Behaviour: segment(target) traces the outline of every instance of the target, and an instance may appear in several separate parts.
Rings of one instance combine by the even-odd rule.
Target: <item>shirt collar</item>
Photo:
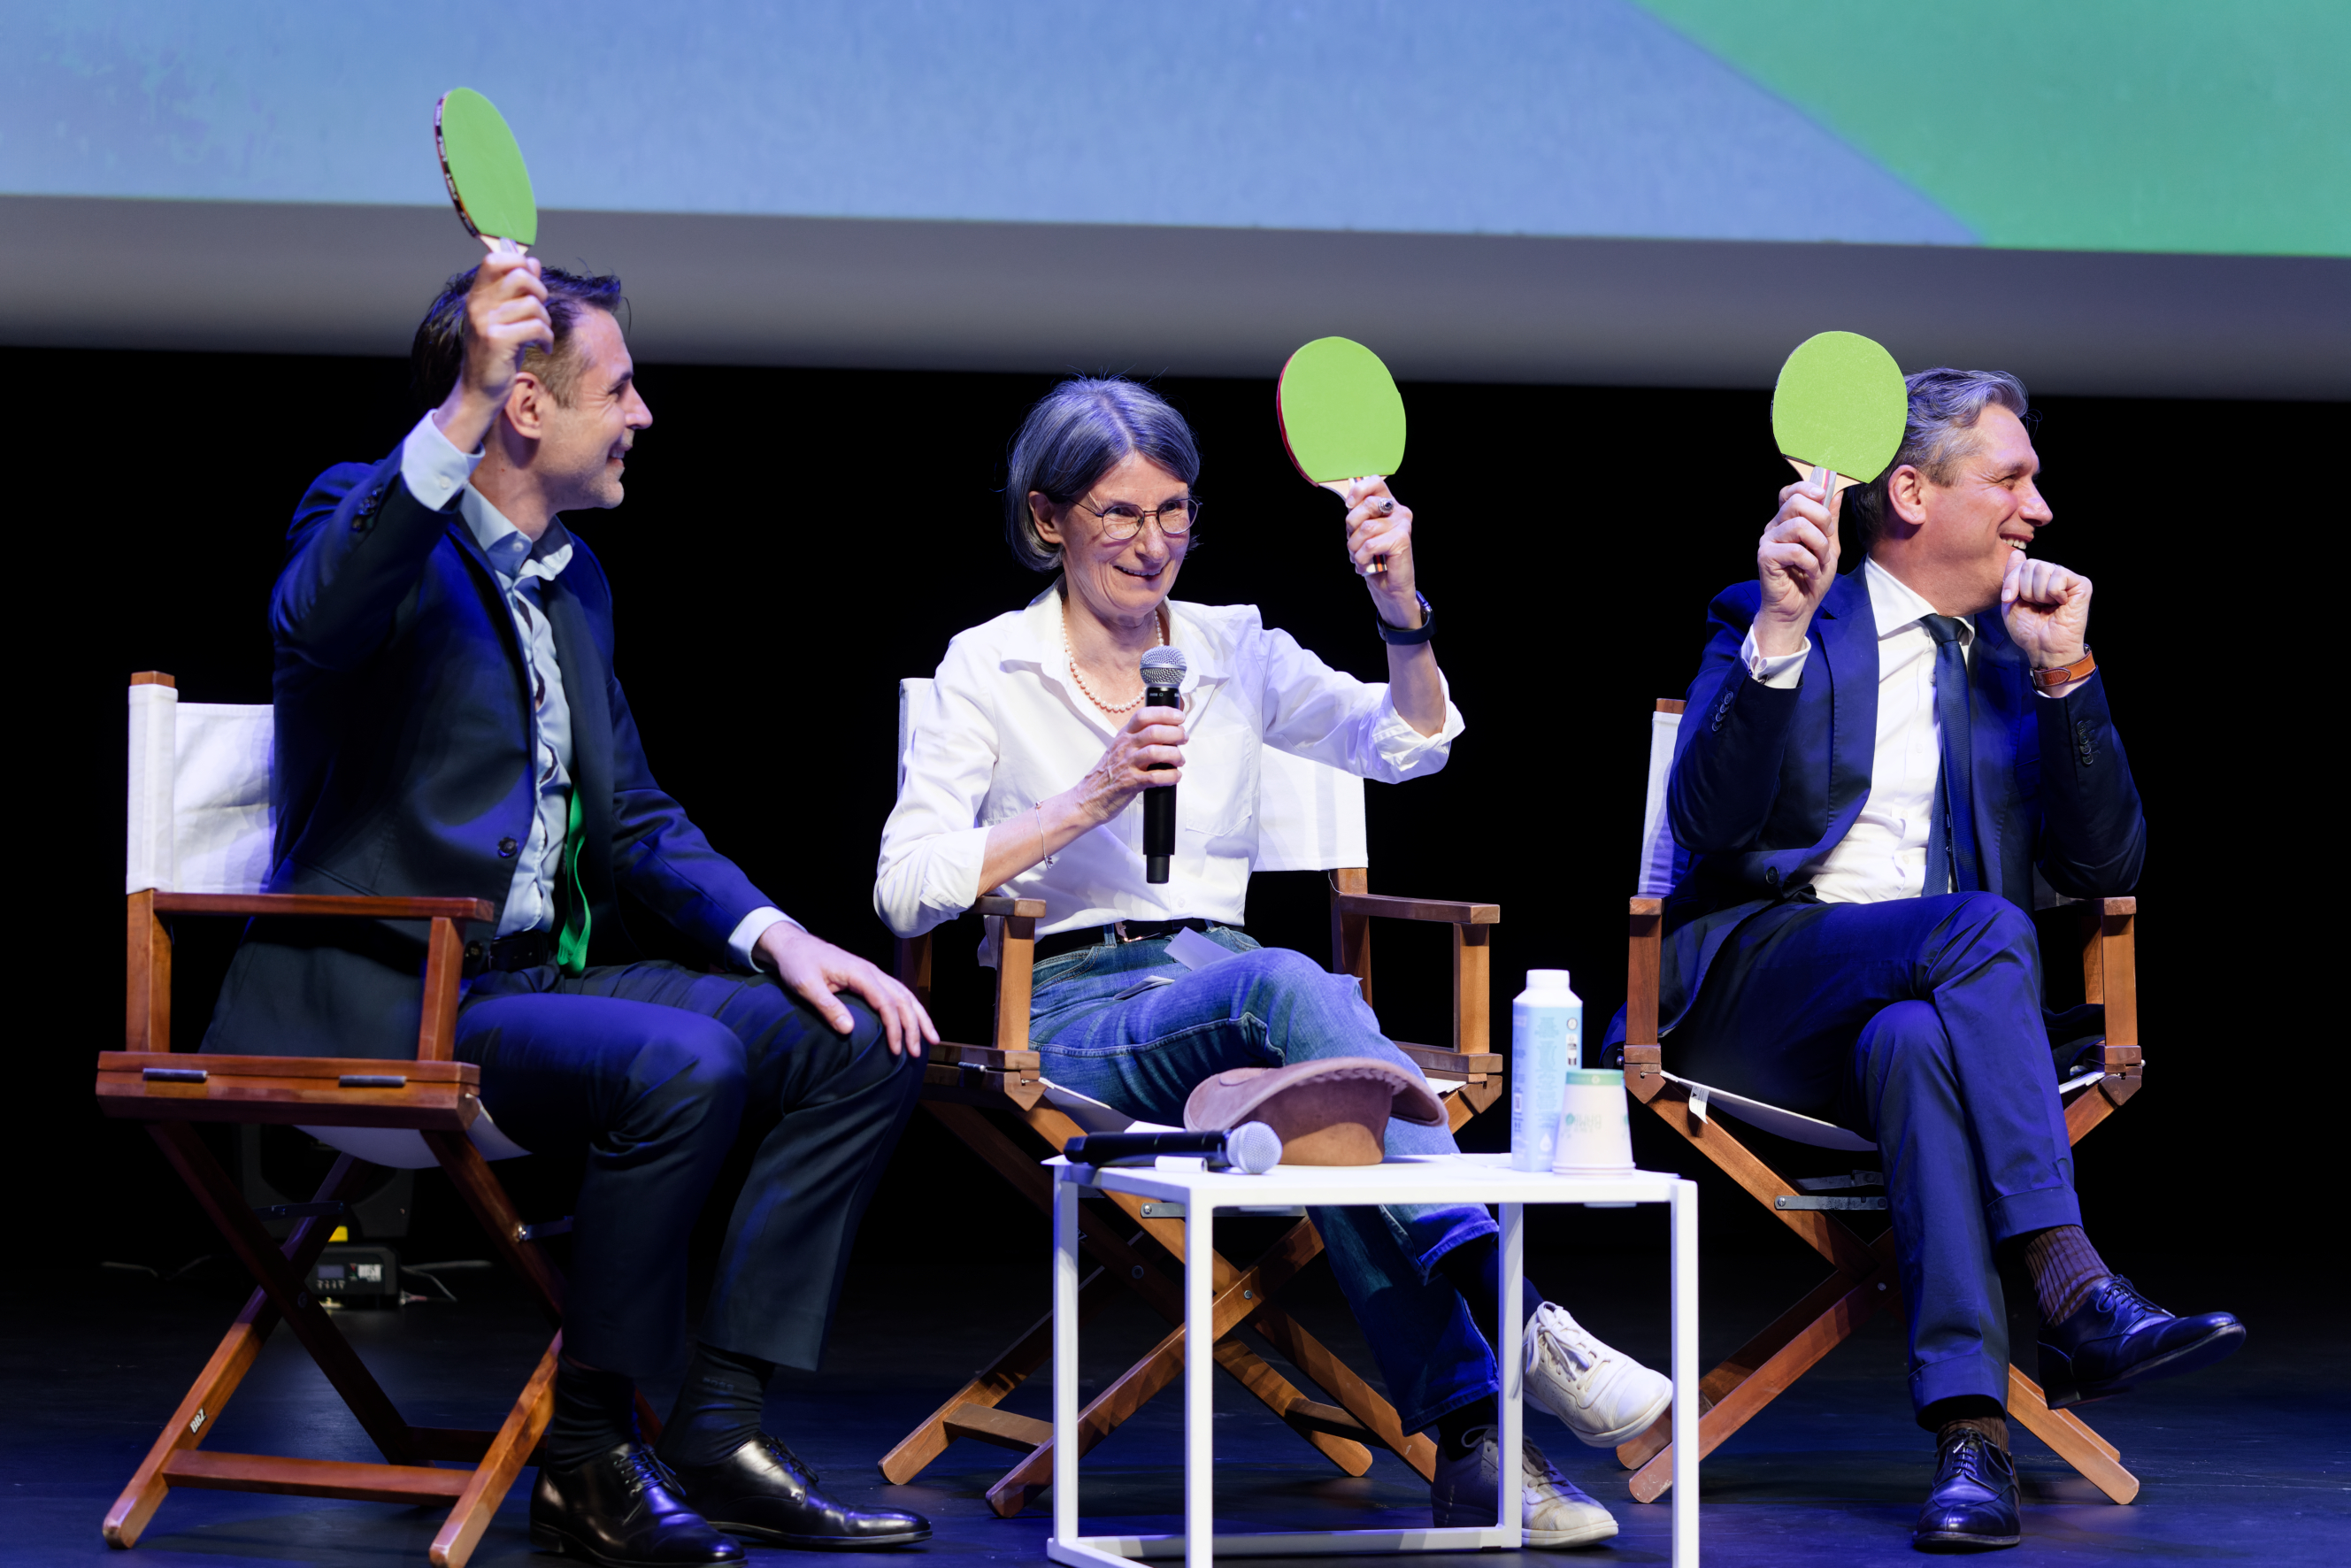
[[[1928,601],[1872,559],[1865,560],[1864,572],[1880,642],[1913,628],[1925,632],[1917,624],[1922,617],[1939,613]],[[1971,618],[1959,617],[1961,646],[1970,646],[1977,632]]]
[[[1033,664],[1040,671],[1061,681],[1067,674],[1063,612],[1058,580],[1035,597],[1020,614],[1016,635],[1006,654],[1009,660]],[[1171,600],[1165,601],[1171,643],[1186,653],[1187,671],[1179,690],[1190,694],[1202,681],[1221,682],[1229,678],[1229,651],[1207,624],[1192,616],[1188,605]]]
[[[510,588],[525,576],[551,580],[568,566],[572,551],[572,540],[559,517],[553,519],[535,544],[470,484],[460,494],[460,509],[468,528],[502,582]]]

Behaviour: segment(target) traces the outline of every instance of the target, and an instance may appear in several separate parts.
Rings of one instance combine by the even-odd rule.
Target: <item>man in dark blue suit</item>
[[[2004,1413],[2009,1351],[1995,1249],[2013,1249],[2032,1281],[2043,1323],[2041,1368],[2053,1406],[2217,1361],[2242,1343],[2243,1328],[2225,1312],[2184,1320],[2161,1312],[2109,1272],[2084,1235],[2042,1001],[2040,955],[2030,916],[2036,870],[2056,892],[2084,898],[2128,894],[2140,875],[2147,825],[2085,634],[2092,584],[2026,551],[2053,515],[2038,491],[2023,386],[2006,374],[1935,370],[1910,377],[1908,429],[1886,475],[1836,496],[1823,473],[1787,487],[1758,550],[1758,577],[1719,596],[1701,671],[1689,690],[1667,801],[1684,866],[1666,908],[1661,1010],[1668,1062],[1678,1074],[1860,1130],[1882,1147],[1907,1312],[1911,1394],[1921,1426],[1938,1434],[1938,1475],[1914,1539],[1928,1548],[2011,1545],[2021,1537]],[[1862,570],[1840,578],[1837,514],[1851,505],[1869,553]]]
[[[651,423],[617,319],[618,279],[571,276],[496,252],[443,292],[417,332],[413,368],[431,411],[388,459],[324,473],[298,507],[273,602],[278,827],[272,889],[290,893],[477,896],[502,910],[494,938],[469,946],[455,1052],[480,1066],[483,1105],[526,1148],[585,1150],[555,1409],[530,1513],[534,1544],[612,1564],[741,1562],[732,1532],[797,1546],[892,1545],[928,1536],[920,1515],[836,1505],[758,1421],[776,1365],[815,1366],[856,1227],[915,1098],[930,1021],[912,994],[872,965],[817,938],[775,907],[654,783],[616,674],[611,591],[599,562],[559,515],[620,505],[629,446]],[[402,1055],[414,1049],[423,942],[403,925],[256,921],[235,958],[205,1047],[236,1052]],[[632,1413],[635,1380],[671,1365],[684,1335],[684,1239],[747,1116],[760,1134],[674,1416],[655,1453],[638,1443]],[[716,968],[644,960],[630,941],[622,895],[704,950]]]

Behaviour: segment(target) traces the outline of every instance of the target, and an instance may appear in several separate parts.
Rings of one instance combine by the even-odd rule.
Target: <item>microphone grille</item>
[[[1187,667],[1186,657],[1181,649],[1169,645],[1163,645],[1147,650],[1142,654],[1140,664],[1141,674],[1146,687],[1173,687],[1180,685]]]
[[[1249,1122],[1232,1130],[1227,1136],[1226,1158],[1232,1166],[1247,1174],[1263,1174],[1280,1164],[1283,1149],[1280,1136],[1269,1125],[1261,1122]]]

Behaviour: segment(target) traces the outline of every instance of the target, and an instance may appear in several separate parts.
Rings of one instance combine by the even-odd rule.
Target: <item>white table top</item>
[[[1263,1175],[1207,1171],[1201,1163],[1164,1156],[1156,1166],[1083,1167],[1057,1155],[1044,1163],[1057,1168],[1056,1179],[1154,1199],[1229,1207],[1270,1206],[1451,1202],[1485,1204],[1668,1202],[1681,1178],[1671,1173],[1636,1170],[1606,1176],[1573,1176],[1514,1171],[1505,1153],[1407,1156],[1368,1166],[1280,1166]]]

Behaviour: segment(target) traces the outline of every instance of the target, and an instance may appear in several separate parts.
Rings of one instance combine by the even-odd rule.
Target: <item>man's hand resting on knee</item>
[[[837,998],[837,992],[850,991],[867,1002],[882,1023],[890,1051],[920,1057],[924,1042],[938,1044],[939,1037],[926,1011],[909,988],[872,964],[781,920],[767,928],[754,949],[775,971],[786,988],[807,1002],[837,1031],[847,1034],[853,1027],[852,1014]]]

